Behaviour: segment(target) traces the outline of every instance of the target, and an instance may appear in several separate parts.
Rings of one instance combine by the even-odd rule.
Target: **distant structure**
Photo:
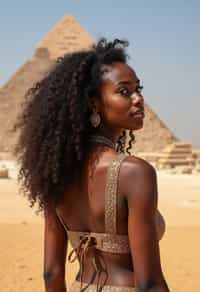
[[[52,66],[57,58],[67,53],[90,48],[94,42],[90,35],[83,29],[73,16],[65,16],[47,35],[38,46],[37,46],[31,59],[25,62],[21,67],[0,90],[0,105],[1,109],[0,122],[1,126],[0,131],[0,152],[11,152],[16,141],[17,135],[10,134],[8,129],[11,129],[18,112],[20,111],[20,106],[28,89],[34,85],[34,83],[42,79]],[[147,152],[160,151],[167,145],[177,140],[173,134],[150,108],[147,104],[146,109],[145,125],[143,129],[136,134],[136,142],[133,152],[139,152],[137,151]]]

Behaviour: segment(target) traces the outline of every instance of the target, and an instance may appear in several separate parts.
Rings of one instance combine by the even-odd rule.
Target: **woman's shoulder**
[[[156,180],[156,171],[154,167],[147,161],[143,159],[136,156],[131,155],[126,157],[121,166],[120,175],[120,189],[121,189],[123,193],[127,194],[132,193],[130,194],[137,193],[143,193],[148,194],[146,193],[151,193],[152,188],[156,188],[155,187],[157,183]]]
[[[125,157],[124,162],[122,165],[122,172],[125,176],[125,174],[136,175],[140,175],[155,174],[156,172],[155,168],[147,161],[143,159],[133,155],[130,155]]]

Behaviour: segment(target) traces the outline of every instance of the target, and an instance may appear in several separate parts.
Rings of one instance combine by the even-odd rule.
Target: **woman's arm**
[[[68,240],[67,238],[67,234],[60,222],[55,211],[55,208],[51,207],[46,207],[44,211],[45,224],[44,241],[44,272],[43,274],[45,286],[45,292],[66,292],[65,275],[65,264],[67,249],[67,244]]]
[[[157,204],[157,186],[156,173],[153,167],[143,160],[131,156],[127,162],[126,169],[126,173],[124,176],[124,192],[126,196],[128,204],[128,232],[131,251],[134,268],[136,285],[137,291],[146,292],[169,292],[161,267],[159,245],[158,240],[158,236],[156,228]]]

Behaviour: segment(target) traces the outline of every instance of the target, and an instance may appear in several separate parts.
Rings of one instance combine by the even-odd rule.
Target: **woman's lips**
[[[131,116],[135,118],[144,118],[145,116],[145,114],[143,110],[141,111],[142,110],[138,111],[137,111],[133,113],[131,113]]]

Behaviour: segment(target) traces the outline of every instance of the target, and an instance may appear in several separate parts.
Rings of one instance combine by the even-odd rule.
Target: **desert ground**
[[[200,291],[200,248],[200,175],[174,174],[168,174],[162,171],[158,173],[159,208],[166,221],[166,234],[160,242],[161,261],[164,274],[171,291],[176,292]],[[18,187],[16,179],[0,179],[0,232],[1,236],[0,245],[0,275],[1,291],[6,292],[36,292],[44,291],[44,287],[42,278],[43,264],[43,219],[41,215],[36,216],[34,210],[30,209],[26,198],[18,194]],[[73,264],[67,264],[66,275],[68,286],[72,282],[78,267],[77,263]]]

